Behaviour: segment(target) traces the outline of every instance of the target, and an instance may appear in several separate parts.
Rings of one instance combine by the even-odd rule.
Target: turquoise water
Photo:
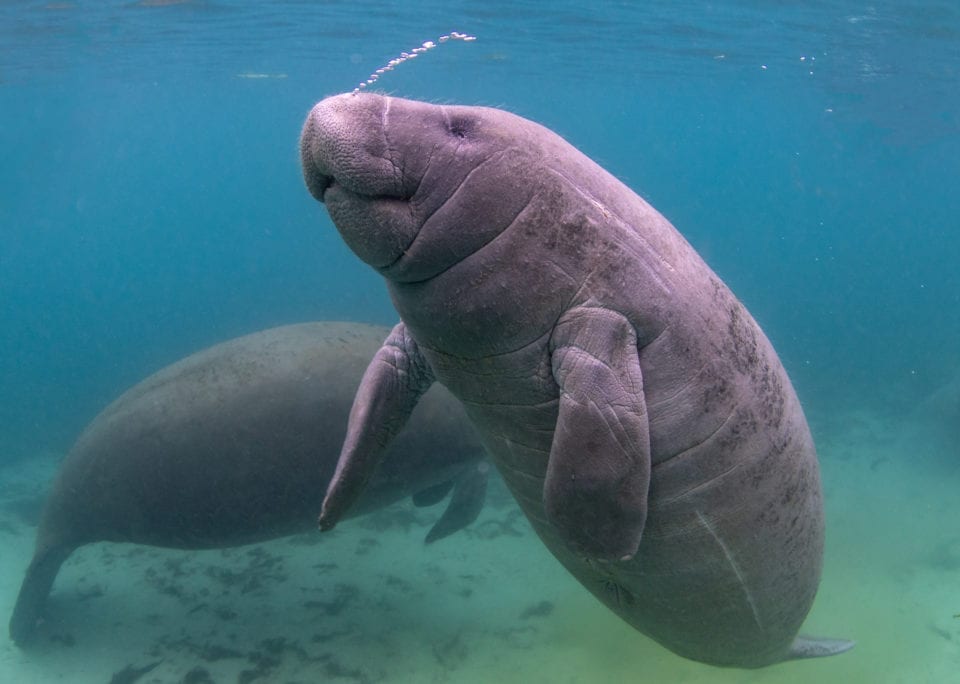
[[[515,672],[538,672],[560,642],[582,654],[567,670],[573,681],[599,681],[621,669],[604,669],[615,656],[642,682],[645,666],[671,681],[826,681],[951,681],[960,667],[960,595],[956,591],[960,563],[960,270],[960,7],[954,2],[657,2],[653,3],[495,2],[142,2],[5,2],[0,7],[0,477],[44,455],[62,455],[101,407],[144,376],[203,347],[269,326],[307,320],[350,319],[390,324],[396,319],[379,278],[347,251],[325,213],[302,186],[297,145],[302,120],[315,100],[349,89],[397,54],[454,29],[475,34],[477,42],[446,44],[386,75],[378,88],[397,95],[436,101],[500,106],[551,127],[625,181],[669,218],[747,305],[779,351],[808,412],[821,453],[830,527],[824,586],[813,616],[819,631],[859,639],[857,652],[812,667],[739,675],[660,660],[653,666],[634,660],[637,641],[651,658],[660,651],[610,619],[556,573],[557,590],[591,615],[578,632],[578,614],[567,607],[552,614],[540,648],[510,654]],[[448,665],[428,677],[483,681],[467,657],[459,675]],[[21,556],[3,586],[18,584],[30,543],[9,541]],[[553,566],[532,539],[509,559],[529,548],[546,573]]]

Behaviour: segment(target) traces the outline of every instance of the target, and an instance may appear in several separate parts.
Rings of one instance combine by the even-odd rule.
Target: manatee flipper
[[[423,507],[432,506],[442,501],[453,488],[458,478],[451,478],[451,479],[420,491],[413,494],[412,501],[416,507]]]
[[[485,502],[489,471],[489,464],[482,462],[466,469],[456,480],[450,502],[444,512],[425,537],[425,543],[432,543],[450,535],[472,524],[479,515]]]
[[[544,485],[544,505],[549,520],[578,552],[602,560],[627,560],[636,553],[645,524],[651,469],[649,430],[635,330],[623,315],[607,309],[582,306],[568,310],[556,324],[550,343],[553,376],[560,389],[559,410]]]
[[[856,641],[833,638],[822,638],[798,635],[791,646],[788,655],[787,660],[823,657],[840,654],[850,650],[855,646]]]
[[[389,444],[405,425],[420,398],[434,382],[433,373],[404,324],[400,323],[395,326],[366,369],[356,394],[349,418],[347,431],[334,475],[327,489],[319,519],[319,525],[322,530],[332,529],[361,493],[371,476],[386,454]]]
[[[35,554],[25,575],[9,625],[10,639],[20,647],[27,645],[35,635],[37,628],[42,621],[47,599],[59,570],[63,563],[76,547],[72,545],[49,545]]]

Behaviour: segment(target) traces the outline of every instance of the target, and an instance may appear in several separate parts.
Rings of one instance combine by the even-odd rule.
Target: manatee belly
[[[545,467],[538,474],[529,467],[539,458],[521,458],[532,451],[488,435],[484,438],[509,488],[537,533],[552,553],[587,589],[629,624],[681,656],[714,664],[753,667],[782,660],[813,602],[819,580],[823,539],[823,521],[816,462],[798,458],[792,473],[777,472],[776,479],[790,482],[795,498],[790,501],[741,497],[745,479],[763,476],[757,469],[746,469],[701,495],[693,495],[680,500],[665,500],[657,491],[681,486],[654,468],[649,515],[638,553],[631,561],[600,564],[575,556],[546,519],[542,499]]]
[[[774,436],[759,430],[745,439],[744,424],[755,422],[752,411],[742,409],[702,444],[653,465],[647,522],[637,555],[627,562],[599,563],[576,556],[547,519],[543,502],[543,490],[556,416],[557,401],[544,393],[542,402],[533,402],[528,392],[519,406],[507,380],[497,387],[506,393],[497,400],[488,393],[470,395],[468,376],[448,369],[444,380],[466,395],[467,410],[512,494],[548,549],[588,590],[633,627],[684,657],[719,665],[756,667],[782,660],[812,604],[819,581],[823,546],[823,519],[818,467],[812,440],[793,392],[784,392],[787,411]]]

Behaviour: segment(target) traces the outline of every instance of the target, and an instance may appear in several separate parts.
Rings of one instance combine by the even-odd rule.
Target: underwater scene
[[[960,683],[960,5],[950,0],[767,2],[574,2],[137,0],[20,1],[0,3],[0,614],[0,682],[147,683],[469,682]]]

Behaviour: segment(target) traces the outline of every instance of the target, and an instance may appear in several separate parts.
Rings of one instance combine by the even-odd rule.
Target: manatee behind
[[[28,642],[43,618],[45,602],[61,565],[76,547],[98,541],[129,542],[174,548],[201,549],[242,545],[315,529],[317,510],[336,463],[354,393],[367,364],[389,330],[355,323],[306,323],[267,330],[220,344],[171,365],[134,386],[101,412],[83,432],[61,465],[42,511],[34,557],[29,566],[10,623],[11,639],[22,645]],[[390,458],[353,514],[362,514],[431,488],[453,489],[451,506],[431,533],[433,540],[469,524],[482,507],[482,450],[459,403],[443,390],[433,394],[391,449]]]

